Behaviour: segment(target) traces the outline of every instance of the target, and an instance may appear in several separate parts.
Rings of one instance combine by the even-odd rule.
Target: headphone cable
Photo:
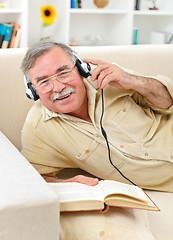
[[[104,94],[103,89],[101,89],[101,93],[102,105],[102,110],[100,120],[100,125],[102,134],[106,142],[108,153],[108,157],[109,161],[114,168],[119,172],[121,176],[134,185],[137,186],[137,185],[123,174],[118,168],[119,167],[116,167],[112,161],[111,157],[111,153],[109,143],[107,137],[106,131],[104,129],[103,124],[104,108]]]

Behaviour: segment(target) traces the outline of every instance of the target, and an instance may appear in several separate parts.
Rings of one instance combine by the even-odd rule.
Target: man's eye
[[[50,82],[47,80],[42,80],[44,81],[40,82],[39,86],[45,86]]]
[[[59,78],[64,78],[69,76],[70,72],[71,71],[64,71],[66,72],[61,72],[63,73],[59,74]]]

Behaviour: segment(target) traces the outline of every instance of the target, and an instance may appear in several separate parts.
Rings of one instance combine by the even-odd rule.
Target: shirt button
[[[145,156],[148,156],[148,153],[145,153]]]
[[[88,150],[87,149],[85,153],[87,154],[91,151]]]
[[[120,145],[121,148],[124,148],[124,145]]]
[[[170,159],[173,159],[173,156],[170,156]]]
[[[124,107],[123,112],[126,112],[128,110],[125,108]]]

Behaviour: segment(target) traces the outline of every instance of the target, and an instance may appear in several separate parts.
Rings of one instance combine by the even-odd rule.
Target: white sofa
[[[87,240],[92,239],[96,240],[109,239],[133,239],[141,240],[146,239],[165,240],[172,240],[173,234],[173,225],[172,221],[173,209],[173,193],[164,193],[152,191],[147,191],[148,193],[160,208],[161,212],[152,212],[135,210],[119,209],[113,209],[106,215],[94,212],[74,213],[63,213],[60,217],[60,225],[58,228],[58,199],[38,173],[33,168],[20,154],[17,150],[21,150],[20,134],[27,112],[34,102],[28,99],[25,95],[23,76],[20,67],[22,59],[27,49],[0,49],[0,56],[0,132],[1,130],[0,139],[0,194],[4,194],[3,198],[0,196],[0,240],[21,240],[58,239],[58,234],[60,234],[60,240]],[[144,45],[146,46],[138,45],[136,46],[122,46],[88,47],[73,47],[76,52],[82,57],[100,58],[110,61],[115,62],[124,67],[135,70],[146,75],[162,74],[173,78],[173,45]]]
[[[59,202],[57,196],[50,189],[42,178],[30,165],[22,156],[19,152],[4,135],[0,131],[0,239],[3,240],[45,240],[49,239],[54,240],[58,240],[59,232],[58,223],[59,225]]]

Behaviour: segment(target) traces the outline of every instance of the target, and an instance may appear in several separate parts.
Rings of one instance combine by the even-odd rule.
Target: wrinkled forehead
[[[41,77],[41,79],[44,78],[46,78],[57,73],[57,72],[62,71],[66,69],[71,69],[74,65],[74,63],[70,55],[62,49],[60,48],[55,48],[48,51],[38,57],[33,65],[29,70],[29,78],[33,81]]]
[[[67,59],[72,61],[73,63],[76,60],[72,52],[73,51],[67,51],[69,50],[56,46],[54,46],[54,47],[42,50],[35,50],[35,52],[32,52],[32,55],[28,56],[28,60],[29,59],[31,60],[27,63],[31,66],[28,66],[28,69],[32,68],[36,64],[41,60],[39,59],[47,59],[47,61],[50,61],[50,58],[54,57],[55,60],[55,56],[57,61],[59,60],[59,61]]]
[[[52,67],[55,65],[59,66],[70,65],[74,62],[72,58],[64,49],[58,48],[53,48],[43,54],[37,57],[37,58],[31,68],[35,68],[36,66],[41,65],[47,67],[47,66]]]

